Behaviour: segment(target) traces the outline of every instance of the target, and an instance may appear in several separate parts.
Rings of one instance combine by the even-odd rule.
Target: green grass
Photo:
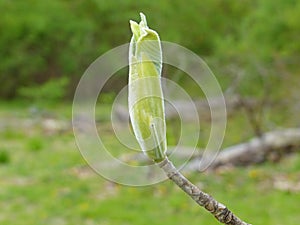
[[[0,103],[0,115],[4,118],[0,133],[1,142],[0,155],[0,224],[12,224],[21,225],[40,224],[71,225],[75,224],[98,225],[144,225],[219,224],[211,215],[197,205],[184,193],[169,181],[152,186],[134,188],[115,184],[102,178],[89,168],[77,149],[71,128],[66,130],[50,133],[44,130],[40,122],[46,116],[42,115],[38,118],[33,117],[26,106],[8,105]],[[299,208],[300,192],[296,192],[276,189],[273,182],[279,177],[283,177],[289,182],[299,182],[300,170],[300,153],[286,158],[277,164],[268,163],[244,168],[229,169],[212,173],[189,174],[189,178],[221,202],[225,204],[239,216],[252,224],[292,225],[297,224],[300,219]],[[238,142],[248,137],[246,133],[240,133],[246,128],[234,125],[242,123],[242,119],[237,117],[236,121],[231,121],[230,130],[225,137],[225,145]],[[71,104],[43,110],[53,117],[60,119],[67,120],[71,118]],[[109,147],[115,148],[118,144],[109,129],[109,120],[103,120],[106,131],[103,137]],[[27,126],[21,122],[30,117],[35,123]],[[114,154],[118,154],[122,151],[116,150]]]

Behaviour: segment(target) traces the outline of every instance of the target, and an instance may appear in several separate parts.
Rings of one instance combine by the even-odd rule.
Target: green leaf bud
[[[164,108],[163,94],[161,86],[162,54],[160,39],[158,34],[147,26],[146,17],[141,13],[141,21],[139,24],[133,21],[129,21],[133,35],[131,39],[129,50],[129,74],[128,97],[129,112],[132,126],[136,138],[143,151],[152,159],[157,162],[162,161],[165,157],[165,153],[167,148],[166,137],[166,128]]]

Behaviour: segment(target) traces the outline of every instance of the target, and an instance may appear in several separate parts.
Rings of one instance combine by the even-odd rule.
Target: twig
[[[208,211],[215,216],[216,219],[222,223],[229,225],[251,225],[241,220],[230,211],[227,207],[220,203],[216,201],[213,197],[202,191],[198,187],[193,184],[178,171],[173,164],[167,157],[162,162],[158,163],[159,167],[162,168],[170,180],[171,180],[175,183],[185,192],[198,204],[203,207]]]

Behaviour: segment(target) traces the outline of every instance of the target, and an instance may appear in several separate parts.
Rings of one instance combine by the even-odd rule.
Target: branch
[[[216,201],[213,197],[202,191],[198,187],[193,184],[178,171],[173,164],[167,157],[162,162],[158,163],[159,167],[165,172],[169,179],[175,183],[186,193],[198,204],[203,207],[209,212],[214,215],[216,219],[222,223],[229,225],[251,225],[241,220],[230,211],[227,207],[220,203]]]
[[[247,142],[231,146],[221,150],[216,159],[210,164],[209,169],[215,169],[227,165],[234,166],[249,165],[254,164],[261,163],[267,160],[278,161],[284,154],[299,150],[300,144],[300,128],[289,128],[287,129],[277,130],[264,133],[259,137],[253,138]],[[199,166],[201,162],[202,158],[198,157],[190,161],[184,168],[184,172],[199,171]]]

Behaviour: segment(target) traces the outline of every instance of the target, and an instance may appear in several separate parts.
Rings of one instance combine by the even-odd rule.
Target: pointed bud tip
[[[131,26],[138,26],[138,23],[132,20],[129,20],[130,27]]]
[[[138,23],[134,22],[136,21],[131,20],[129,21],[131,30],[134,36],[135,40],[139,40],[138,39],[140,35],[140,31]]]
[[[147,26],[147,22],[146,17],[141,11],[140,14],[141,22],[146,28]]]
[[[146,18],[145,14],[142,12],[139,13],[140,15],[141,20],[145,20]]]

